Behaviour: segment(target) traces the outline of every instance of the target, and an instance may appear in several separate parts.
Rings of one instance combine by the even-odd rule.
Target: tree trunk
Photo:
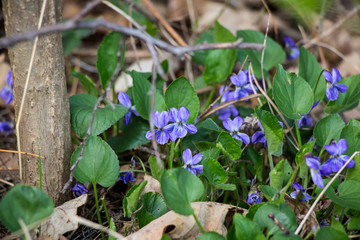
[[[57,205],[64,201],[64,196],[60,195],[64,183],[68,181],[71,149],[69,105],[67,94],[61,33],[56,33],[40,37],[38,42],[22,115],[19,127],[21,151],[39,154],[46,157],[42,162],[43,190],[49,194]],[[5,28],[7,36],[36,29],[38,23],[43,0],[3,0],[3,11],[5,19]],[[32,50],[32,42],[26,42],[9,49],[9,54],[14,81],[15,115],[18,117]],[[38,158],[22,154],[22,167],[23,183],[39,187],[40,182]],[[61,21],[62,6],[63,0],[48,0],[43,20],[43,26],[57,23]]]

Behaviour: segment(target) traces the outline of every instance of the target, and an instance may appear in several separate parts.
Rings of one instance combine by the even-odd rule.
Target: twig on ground
[[[299,225],[294,234],[296,235],[299,234],[300,231],[303,226],[316,206],[317,204],[325,193],[326,191],[340,174],[346,167],[354,157],[360,153],[359,150],[358,152],[354,152],[352,155],[341,168],[332,178],[320,193],[315,200],[305,216]]]
[[[289,235],[290,233],[290,232],[282,223],[281,224],[277,218],[276,220],[274,213],[269,213],[268,216],[271,220],[273,220],[276,225],[282,230],[285,235]]]
[[[74,174],[75,169],[79,163],[83,158],[84,149],[89,136],[91,135],[91,130],[95,117],[97,111],[99,106],[103,100],[107,98],[108,95],[111,90],[113,84],[119,73],[121,69],[121,59],[123,47],[123,39],[121,39],[119,43],[120,47],[118,52],[118,56],[119,60],[118,60],[116,68],[104,92],[99,96],[95,105],[93,111],[89,125],[87,131],[81,144],[81,149],[78,157],[75,163],[71,166],[70,171],[70,175],[69,179],[64,186],[62,190],[63,195],[69,187],[73,180]],[[109,103],[112,101],[108,101]]]
[[[14,187],[14,184],[5,180],[1,179],[0,178],[0,182],[1,182],[8,185],[12,187]]]

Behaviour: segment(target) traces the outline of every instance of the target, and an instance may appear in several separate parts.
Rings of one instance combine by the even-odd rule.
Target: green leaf
[[[287,73],[279,63],[273,82],[273,93],[275,102],[281,112],[287,117],[293,119],[299,119],[301,114],[305,114],[309,112],[313,104],[314,100],[313,91],[310,85],[301,77],[297,76],[293,73]]]
[[[210,231],[208,232],[206,232],[201,235],[196,239],[198,240],[225,240],[225,238],[223,236],[216,232]]]
[[[83,138],[85,136],[90,123],[90,122],[97,99],[95,96],[87,94],[78,94],[72,96],[69,98],[70,106],[71,124],[75,131],[79,136]],[[100,134],[109,128],[121,118],[124,116],[127,111],[127,108],[119,104],[115,104],[115,110],[109,104],[103,108],[99,107],[96,113],[91,130],[91,135],[96,135]]]
[[[140,196],[147,183],[147,181],[145,181],[141,183],[133,186],[128,192],[125,196],[123,200],[123,203],[124,217],[131,217],[131,216],[135,210],[136,211]]]
[[[187,121],[189,123],[193,123],[198,114],[199,110],[199,99],[196,92],[188,80],[184,77],[180,77],[171,83],[167,89],[165,93],[165,102],[168,109],[173,107],[177,109],[181,107],[186,107],[189,111],[189,117]]]
[[[285,160],[283,159],[275,165],[275,167],[271,170],[269,175],[270,177],[270,186],[274,188],[278,191],[282,190],[284,178],[283,180],[284,172],[284,168]]]
[[[111,137],[108,142],[110,146],[114,149],[115,152],[120,153],[133,149],[136,147],[143,145],[151,141],[147,139],[146,139],[145,135],[149,129],[149,123],[139,118],[136,118],[132,117],[134,118],[124,130],[121,134],[120,136]]]
[[[156,157],[153,155],[151,155],[148,160],[150,166],[151,172],[153,177],[159,181],[160,181],[162,176],[165,170],[158,165]]]
[[[151,108],[151,95],[149,95],[149,94],[151,90],[151,84],[142,74],[135,71],[131,71],[130,74],[133,79],[133,86],[132,90],[134,101],[138,114],[143,118],[147,120],[149,119],[149,116]],[[165,103],[163,97],[160,92],[156,91],[155,92],[155,100],[154,111],[161,111],[165,110]]]
[[[232,235],[232,231],[229,231],[227,237],[229,239],[244,239],[261,240],[265,240],[265,236],[262,233],[258,225],[257,225],[252,221],[248,218],[244,217],[242,214],[236,213],[233,218],[233,225],[234,226],[230,227],[234,229]]]
[[[347,78],[341,80],[341,84],[342,83],[348,86],[348,88],[347,92],[343,93],[339,92],[339,96],[337,100],[333,101],[329,101],[325,108],[325,112],[330,113],[336,113],[351,109],[352,108],[356,107],[360,98],[360,74],[356,75],[354,75]]]
[[[283,130],[276,117],[269,112],[262,110],[255,110],[256,114],[264,130],[266,137],[268,148],[268,153],[272,155],[279,156],[282,154],[283,140]]]
[[[212,142],[206,141],[199,141],[195,143],[194,142],[195,146],[199,149],[197,150],[204,151],[217,147],[216,146],[216,144]]]
[[[355,166],[352,168],[348,168],[346,172],[346,175],[345,180],[355,180],[360,182],[360,155],[358,155],[354,157]]]
[[[211,51],[209,50],[204,50],[200,51],[195,51],[192,57],[192,61],[197,65],[205,65],[206,59],[208,55]],[[202,32],[198,39],[195,42],[195,44],[208,43],[214,43],[215,41],[214,36],[213,29],[208,30],[210,31],[206,31]],[[196,87],[196,83],[195,81],[195,85]]]
[[[213,131],[220,132],[221,130],[221,128],[210,118],[206,118],[205,120],[198,123],[196,125],[197,128],[203,128]]]
[[[265,196],[268,201],[272,201],[274,196],[279,192],[276,188],[266,185],[261,185],[260,188],[261,193]]]
[[[88,36],[92,33],[92,30],[90,29],[80,29],[78,30],[72,30],[62,31],[63,43],[63,47],[64,55],[67,55],[71,53],[71,51],[75,49],[81,45],[82,41],[82,39]],[[89,20],[91,19],[86,19]]]
[[[114,222],[113,218],[110,218],[109,228],[114,231],[116,232],[116,226]],[[116,238],[109,234],[108,240],[116,240]]]
[[[207,85],[213,85],[219,83],[224,82],[232,72],[236,59],[236,50],[230,49],[218,49],[210,52],[206,59],[206,61],[204,73],[204,80]]]
[[[326,89],[326,82],[324,76],[320,73],[322,72],[322,68],[312,53],[303,47],[300,47],[299,64],[299,76],[303,78],[304,80],[308,82],[314,92],[316,86],[316,90],[314,100],[314,102],[323,99]],[[317,87],[316,84],[318,80],[320,74],[322,75],[321,76],[317,85]]]
[[[347,229],[350,230],[359,230],[360,228],[360,217],[355,217],[351,218],[347,224]]]
[[[315,240],[324,240],[322,239],[331,240],[347,240],[349,239],[347,235],[346,234],[331,227],[327,226],[321,228],[316,232],[315,236]]]
[[[282,233],[282,230],[277,226],[273,220],[268,217],[269,213],[273,213],[276,219],[291,232],[295,232],[297,225],[296,218],[293,211],[290,206],[284,204],[280,204],[268,202],[261,206],[256,212],[254,216],[254,222],[262,228],[266,228],[269,236],[278,233]]]
[[[148,192],[141,197],[142,208],[141,209],[136,215],[138,219],[139,227],[141,228],[143,227],[155,219],[156,219],[165,214],[168,210],[166,205],[162,197],[159,193],[156,193]]]
[[[327,191],[326,190],[326,195],[335,203],[343,207],[351,208],[353,209],[360,210],[360,198],[358,197],[360,194],[360,182],[352,180],[346,180],[339,185],[337,189],[338,194],[336,196],[336,194],[332,186],[331,185]]]
[[[347,142],[347,149],[345,153],[345,155],[351,156],[355,151],[359,151],[360,149],[360,125],[356,123],[359,123],[360,122],[353,120],[354,121],[348,123],[342,130],[341,133],[340,138],[344,138]]]
[[[296,159],[295,157],[296,163],[298,165],[300,165],[300,169],[299,176],[300,178],[304,179],[308,177],[308,168],[305,162],[305,154],[310,153],[312,153],[315,143],[315,141],[310,141],[301,146],[301,147],[296,155]]]
[[[170,209],[179,214],[187,216],[195,213],[190,204],[192,202],[200,199],[204,192],[204,186],[201,180],[183,168],[176,168],[169,170],[165,171],[161,179],[161,191],[163,194],[165,200]]]
[[[226,28],[223,26],[217,21],[215,21],[214,32],[215,41],[218,42],[232,42],[236,40],[235,36]]]
[[[342,119],[338,114],[333,114],[328,116],[321,119],[316,125],[314,129],[314,137],[318,145],[321,146],[328,144],[333,140],[334,140],[338,141],[340,138],[341,132],[345,125],[345,124]]]
[[[108,187],[115,184],[120,172],[119,163],[117,156],[110,146],[104,141],[100,137],[94,136],[90,136],[85,146],[83,154],[83,159],[79,163],[75,169],[74,175],[76,179],[82,183],[93,182],[93,181],[99,184],[104,187]],[[79,146],[72,155],[71,160],[71,166],[75,163],[79,155],[81,150],[81,146]]]
[[[202,160],[203,168],[203,173],[212,185],[214,185],[216,188],[221,189],[225,188],[228,190],[230,189],[235,191],[236,187],[234,184],[225,184],[228,178],[228,176],[227,172],[226,172],[218,161],[214,159],[209,158],[207,159]]]
[[[343,225],[340,221],[336,220],[336,219],[333,215],[331,218],[331,227],[335,229],[344,233],[346,233],[345,229]]]
[[[45,193],[41,190],[35,187],[31,186],[17,185],[9,190],[2,199],[0,203],[0,219],[3,225],[11,231],[14,232],[20,230],[21,228],[20,224],[18,223],[18,219],[22,219],[26,225],[34,224],[38,225],[43,220],[47,217],[50,216],[54,209],[54,205],[51,198]],[[33,229],[29,229],[30,231]]]
[[[262,183],[266,180],[267,176],[267,172],[265,175],[265,169],[264,165],[263,156],[259,154],[259,152],[253,148],[251,147],[247,147],[244,152],[242,159],[251,161],[251,164],[248,164],[248,166],[253,175],[256,175],[256,178],[258,182]],[[252,170],[252,165],[253,163],[253,168]]]
[[[215,147],[214,148],[206,149],[208,150],[201,151],[199,152],[203,155],[203,159],[209,158],[216,159],[214,160],[218,159],[220,153],[220,149]]]
[[[235,161],[240,158],[241,154],[241,141],[236,141],[230,134],[226,132],[221,132],[216,141],[216,147],[218,147],[224,155],[226,155],[230,160]]]
[[[285,59],[286,56],[284,51],[281,46],[268,36],[267,38],[266,47],[264,54],[264,59],[263,64],[265,77],[270,69],[278,64],[282,63]],[[249,49],[239,49],[238,52],[238,58],[242,63],[247,55],[249,60],[250,58],[254,71],[256,78],[261,78],[261,61],[262,51],[253,50]],[[238,30],[237,33],[237,39],[242,38],[243,42],[256,43],[263,44],[265,38],[264,34],[258,31],[254,30]],[[244,67],[247,68],[247,63]]]
[[[81,83],[87,92],[88,93],[97,97],[98,96],[101,94],[100,90],[98,90],[93,79],[90,77],[86,75],[79,72],[73,72],[71,75],[79,79]]]
[[[117,55],[119,50],[120,44],[121,34],[114,32],[112,32],[104,38],[99,47],[98,46],[97,61],[96,66],[99,73],[100,78],[103,89],[105,89],[113,74],[116,68],[118,61],[118,57]]]

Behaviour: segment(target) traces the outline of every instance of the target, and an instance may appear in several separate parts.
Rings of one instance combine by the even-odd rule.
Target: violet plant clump
[[[307,201],[313,198],[311,195],[307,194],[305,189],[298,183],[294,182],[293,185],[293,189],[294,187],[295,191],[290,193],[290,195],[293,199],[297,199],[299,201]]]
[[[325,70],[323,73],[323,75],[325,78],[327,82],[327,86],[326,93],[327,98],[331,101],[335,101],[338,97],[339,96],[339,92],[344,93],[346,92],[348,88],[345,84],[339,83],[341,79],[341,76],[339,72],[336,68],[333,68],[331,74],[330,72]]]
[[[243,141],[246,145],[250,143],[250,139],[248,135],[244,133],[240,132],[240,129],[243,124],[243,120],[240,116],[234,118],[234,120],[228,119],[227,119],[222,122],[225,129],[228,130],[233,138]]]
[[[201,174],[203,171],[203,165],[201,165],[198,163],[202,160],[203,156],[202,154],[197,154],[193,156],[190,149],[185,149],[182,156],[184,164],[183,168],[184,168],[194,175],[197,173]]]
[[[216,113],[218,117],[220,120],[224,120],[230,118],[231,116],[234,117],[238,116],[239,113],[236,107],[232,104],[228,106],[217,111]],[[235,100],[234,93],[234,91],[226,90],[220,100],[220,104],[222,104],[230,101]],[[220,87],[219,94],[221,95],[225,89],[227,87],[223,85],[223,86]],[[215,104],[214,107],[218,105],[216,104]]]
[[[230,79],[231,81],[235,86],[234,98],[237,99],[248,96],[258,89],[254,85],[254,91],[251,85],[250,82],[250,80],[248,74],[248,70],[242,70],[244,71],[240,71],[238,75],[234,75],[230,76]]]

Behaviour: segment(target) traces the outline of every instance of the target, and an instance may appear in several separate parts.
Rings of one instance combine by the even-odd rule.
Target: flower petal
[[[156,141],[160,144],[162,145],[168,142],[169,138],[169,134],[164,131],[163,131],[159,130],[161,131],[156,132]]]
[[[324,145],[324,147],[328,152],[330,155],[336,155],[340,154],[339,151],[339,149],[336,144],[332,144],[328,145]]]
[[[337,83],[338,82],[341,80],[341,76],[339,72],[335,67],[334,69],[333,67],[332,72],[333,83]]]
[[[181,122],[185,123],[188,120],[189,116],[189,110],[185,107],[181,107],[179,110],[179,117],[181,121]]]
[[[234,130],[234,124],[232,120],[231,119],[227,119],[222,122],[222,123],[225,129],[229,131],[229,132],[233,132]]]
[[[168,124],[169,120],[169,115],[167,111],[164,111],[160,114],[159,119],[159,128],[163,128]]]
[[[247,91],[245,89],[241,88],[236,88],[235,93],[234,92],[235,99],[237,99],[248,96],[249,95]]]
[[[342,93],[345,93],[346,92],[348,88],[347,85],[339,83],[338,83],[334,85],[337,89],[339,91]]]
[[[335,83],[333,81],[333,77],[331,73],[329,71],[325,70],[323,73],[324,78],[325,76],[326,81],[327,81],[332,84]]]
[[[198,172],[200,174],[202,174],[203,170],[203,165],[198,165],[191,167]]]
[[[298,183],[294,182],[293,185],[294,189],[297,190],[302,190],[300,191],[306,190]]]
[[[170,120],[173,122],[179,122],[180,120],[178,116],[178,110],[175,108],[170,108],[169,112],[170,116]]]
[[[315,185],[316,184],[318,187],[323,188],[324,188],[323,180],[318,170],[312,169],[310,169],[312,179]]]
[[[153,139],[152,138],[152,133],[153,132],[149,131],[147,132],[145,137],[149,140]]]
[[[12,72],[13,71],[9,70],[6,77],[6,82],[11,89],[13,88],[13,83]]]
[[[321,165],[319,169],[321,174],[327,176],[331,174],[332,172],[330,161],[327,161]]]
[[[233,121],[234,125],[234,129],[235,131],[239,131],[239,130],[243,123],[243,119],[241,117],[237,116],[236,119],[235,117]]]
[[[336,146],[338,151],[337,152],[338,155],[344,154],[346,152],[347,148],[347,141],[345,139],[341,139],[337,142]]]
[[[186,127],[187,131],[191,134],[195,134],[197,132],[197,128],[192,124],[184,123],[183,125]]]
[[[244,133],[240,133],[240,131],[238,134],[245,145],[249,144],[250,143],[250,139],[248,135]]]
[[[338,93],[339,95],[337,88],[335,86],[331,85],[330,87],[326,89],[326,95],[329,100],[332,101],[336,100],[338,97]]]
[[[203,156],[202,154],[197,154],[193,156],[192,159],[192,165],[196,165],[197,164],[202,160]]]
[[[121,104],[129,108],[132,106],[131,100],[130,99],[128,95],[124,92],[119,92],[118,97],[118,99],[120,103]]]
[[[317,156],[307,155],[309,156],[305,156],[305,162],[308,167],[312,169],[319,169],[320,167],[321,162],[320,158],[316,157]]]
[[[253,143],[261,142],[259,143],[263,143],[267,140],[266,139],[264,132],[260,131],[255,132],[252,136],[251,141]]]
[[[154,124],[157,128],[161,128],[160,121],[160,113],[159,111],[155,111],[153,115],[153,120]]]
[[[192,154],[190,149],[189,148],[183,151],[183,153],[182,158],[183,156],[184,165],[190,164],[191,166],[192,164]]]
[[[129,111],[124,115],[124,117],[123,121],[125,125],[128,125],[130,121],[132,113]]]
[[[174,133],[177,138],[182,138],[186,136],[187,132],[187,130],[185,126],[183,125],[179,125],[177,124],[174,129]]]

